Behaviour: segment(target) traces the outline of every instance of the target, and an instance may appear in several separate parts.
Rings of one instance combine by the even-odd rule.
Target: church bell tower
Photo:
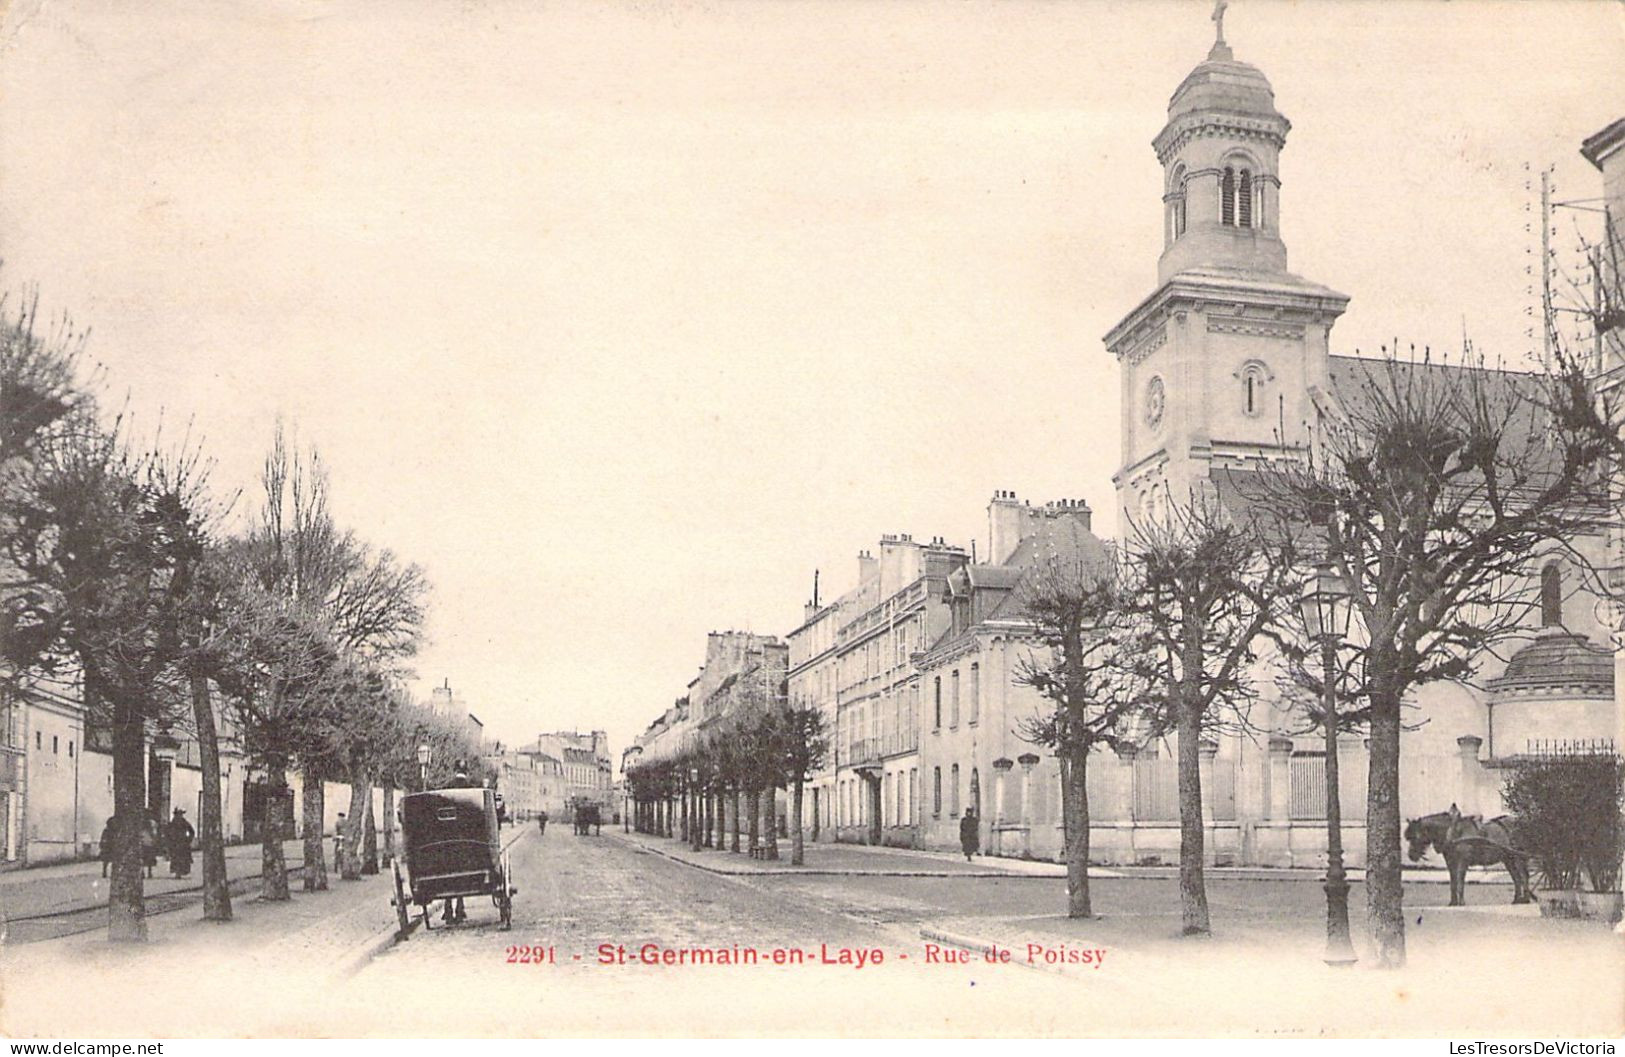
[[[1167,122],[1152,143],[1163,169],[1164,244],[1158,267],[1158,288],[1105,336],[1105,345],[1120,363],[1122,467],[1114,477],[1125,536],[1131,523],[1154,517],[1169,504],[1186,502],[1194,489],[1221,481],[1217,470],[1242,468],[1279,456],[1302,436],[1314,393],[1327,387],[1328,333],[1349,302],[1347,296],[1289,273],[1280,227],[1280,156],[1291,123],[1275,108],[1273,88],[1259,68],[1236,60],[1223,32],[1224,0],[1214,12],[1216,39],[1207,57],[1186,76],[1170,98]]]

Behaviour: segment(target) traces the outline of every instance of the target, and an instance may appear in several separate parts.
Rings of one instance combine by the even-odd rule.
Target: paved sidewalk
[[[953,853],[850,844],[806,843],[803,867],[790,865],[790,842],[782,838],[779,843],[780,860],[774,861],[752,859],[744,852],[711,849],[695,852],[682,840],[615,831],[612,836],[648,851],[710,872],[732,876],[821,876],[966,877],[1016,877],[1065,878],[1065,869],[1061,864],[980,856],[969,862]],[[1119,876],[1111,871],[1101,871],[1097,876]]]
[[[648,850],[711,872],[732,876],[794,875],[799,876],[1012,877],[1023,876],[1065,879],[1064,863],[978,855],[969,863],[953,852],[840,843],[808,842],[805,846],[805,866],[791,867],[789,840],[779,840],[780,861],[751,860],[746,854],[714,849],[695,852],[682,840],[616,831],[613,835]],[[1323,868],[1207,867],[1206,876],[1225,879],[1323,883]],[[1138,878],[1157,879],[1178,877],[1178,866],[1091,866],[1091,878]],[[1449,884],[1448,872],[1441,866],[1408,866],[1403,870],[1406,883]],[[1504,885],[1510,883],[1504,869],[1472,869],[1465,880],[1471,885]],[[1347,870],[1350,883],[1363,882],[1366,873],[1361,867]]]
[[[202,921],[200,905],[147,918],[149,938],[145,944],[110,944],[103,929],[0,949],[0,976],[6,981],[6,1004],[0,1019],[0,1033],[25,1036],[129,1034],[133,1031],[163,1038],[219,1033],[223,1017],[235,1034],[276,1034],[298,1023],[302,1013],[339,1000],[342,975],[389,938],[395,924],[391,873],[387,870],[349,883],[332,876],[327,892],[304,893],[295,879],[289,902],[261,902],[255,894],[233,898],[234,921],[220,923]],[[343,1023],[341,1012],[328,1022]]]
[[[66,863],[8,872],[0,876],[0,922],[13,922],[69,914],[107,905],[110,880],[101,876],[101,864],[97,861]],[[178,893],[201,892],[201,857],[194,853],[193,868],[189,878],[179,879],[169,876],[167,862],[161,859],[143,886],[147,896],[166,896]],[[233,845],[226,849],[227,878],[234,882],[259,876],[261,871],[261,845]],[[284,854],[291,871],[303,862],[302,842],[297,840],[284,843]],[[331,860],[331,841],[324,850]]]

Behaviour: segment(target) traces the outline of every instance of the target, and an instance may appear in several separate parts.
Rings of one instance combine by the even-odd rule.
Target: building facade
[[[544,769],[539,782],[547,787],[547,771],[557,766],[561,794],[560,810],[570,801],[595,803],[607,812],[618,809],[614,791],[614,765],[605,731],[578,732],[573,730],[540,734],[531,752],[538,758],[538,766]]]
[[[948,577],[969,560],[964,550],[937,537],[924,544],[907,535],[884,535],[877,555],[866,550],[858,555],[858,585],[826,606],[809,607],[805,623],[792,634],[791,699],[822,711],[830,746],[826,765],[803,804],[803,826],[815,818],[819,839],[911,846],[917,844],[922,684],[912,658],[950,624],[945,600]]]

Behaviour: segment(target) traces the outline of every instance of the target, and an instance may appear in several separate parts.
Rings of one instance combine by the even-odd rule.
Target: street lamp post
[[[416,751],[416,756],[420,770],[420,789],[427,791],[427,768],[432,757],[432,751],[429,745],[425,743],[420,743]]]
[[[1348,588],[1329,563],[1319,563],[1299,603],[1309,636],[1320,644],[1323,677],[1322,698],[1325,756],[1327,847],[1327,868],[1324,886],[1327,902],[1327,943],[1324,962],[1331,966],[1348,966],[1358,961],[1349,936],[1348,885],[1343,861],[1337,741],[1336,663],[1338,646],[1347,633],[1351,610]]]

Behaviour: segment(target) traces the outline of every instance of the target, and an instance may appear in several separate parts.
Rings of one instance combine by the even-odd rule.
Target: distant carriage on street
[[[585,798],[572,798],[570,802],[574,824],[575,835],[582,836],[599,833],[602,823],[601,808],[599,804]]]
[[[420,907],[425,930],[431,929],[430,906],[434,901],[489,895],[498,911],[502,929],[511,928],[514,888],[509,857],[502,849],[494,790],[475,787],[432,790],[403,796],[400,808],[405,870],[398,859],[393,866],[395,893],[393,901],[403,936],[409,930],[409,904]]]

